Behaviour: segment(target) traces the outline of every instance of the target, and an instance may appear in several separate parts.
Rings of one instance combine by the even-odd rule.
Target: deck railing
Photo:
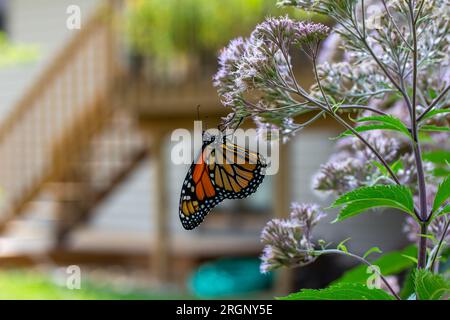
[[[2,191],[0,202],[0,231],[13,219],[23,212],[29,202],[38,196],[45,186],[50,182],[66,181],[76,175],[73,170],[80,167],[80,163],[91,157],[93,140],[98,139],[110,127],[116,125],[114,121],[117,104],[121,102],[120,95],[117,85],[120,74],[117,62],[119,55],[114,36],[115,32],[112,18],[114,7],[106,1],[107,5],[99,9],[48,66],[30,89],[26,92],[0,127],[0,187]],[[114,148],[110,148],[104,156],[114,158],[116,154],[128,150],[122,136],[118,134],[113,139],[122,139],[122,143],[116,143]]]

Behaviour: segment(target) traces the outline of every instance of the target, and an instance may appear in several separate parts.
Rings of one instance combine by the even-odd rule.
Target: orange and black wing
[[[223,144],[217,149],[216,160],[216,164],[214,168],[214,179],[219,194],[226,198],[233,199],[244,198],[255,192],[263,180],[264,176],[264,170],[266,165],[259,155],[237,145],[228,142]]]
[[[224,143],[215,148],[211,145],[207,145],[203,146],[200,156],[191,166],[184,181],[181,193],[179,209],[180,219],[184,228],[190,230],[198,226],[204,219],[211,209],[226,198],[233,199],[244,198],[255,192],[257,188],[261,183],[264,177],[264,171],[265,165],[258,154],[250,152],[247,150],[231,143]]]
[[[213,149],[208,145],[204,145],[198,159],[192,164],[187,174],[182,187],[179,208],[180,219],[184,228],[189,230],[193,229],[199,225],[210,210],[224,199],[216,191],[207,163],[208,158],[213,156]]]

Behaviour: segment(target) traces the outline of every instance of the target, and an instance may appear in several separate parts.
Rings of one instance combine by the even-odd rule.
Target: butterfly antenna
[[[235,132],[240,126],[244,120],[244,117],[241,117],[239,120],[238,124],[235,126],[233,133],[234,134]]]
[[[239,121],[235,127],[234,127],[232,132],[229,134],[225,136],[225,137],[234,135],[236,131],[242,123],[244,119],[244,117],[240,117]],[[232,119],[229,121],[227,122],[229,123],[235,118],[235,114]]]

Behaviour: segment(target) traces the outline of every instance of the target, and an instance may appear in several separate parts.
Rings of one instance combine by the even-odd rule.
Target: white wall
[[[347,245],[352,250],[362,253],[374,246],[378,246],[384,251],[388,251],[401,248],[405,245],[405,236],[402,231],[402,226],[404,222],[404,215],[394,212],[369,212],[338,223],[330,224],[336,217],[336,212],[328,209],[326,221],[317,227],[316,236],[327,241],[331,241],[336,245],[344,239],[351,238]],[[335,141],[328,139],[337,135],[337,131],[315,128],[310,130],[303,130],[296,138],[293,147],[292,161],[291,165],[293,174],[291,178],[292,193],[292,200],[299,202],[315,202],[327,207],[331,204],[334,199],[312,191],[312,177],[319,169],[321,164],[325,163],[332,152]]]

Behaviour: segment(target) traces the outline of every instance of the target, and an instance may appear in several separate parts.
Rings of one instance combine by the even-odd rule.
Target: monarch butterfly
[[[227,140],[225,136],[220,133],[217,135],[212,135],[207,132],[203,133],[203,142],[201,151],[196,161],[193,162],[186,176],[182,187],[179,206],[179,214],[181,222],[184,228],[188,230],[196,228],[204,219],[211,209],[225,199],[235,199],[244,198],[255,192],[264,179],[266,165],[263,158],[258,153],[254,153]]]

